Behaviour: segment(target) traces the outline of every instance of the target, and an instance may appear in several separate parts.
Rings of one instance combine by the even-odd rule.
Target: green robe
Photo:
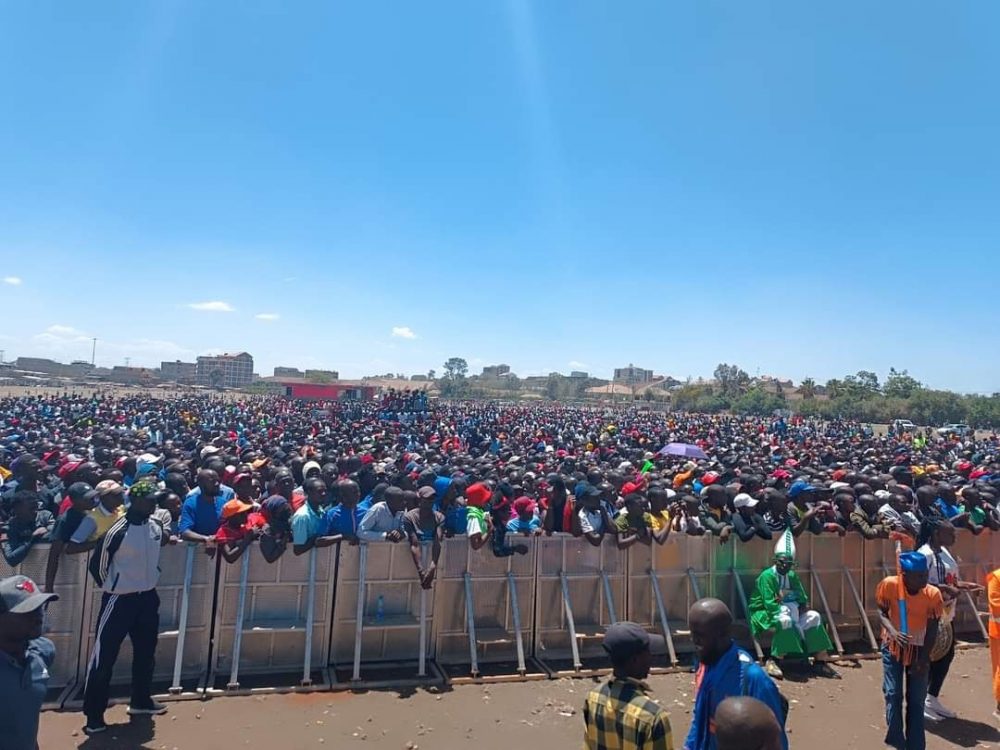
[[[806,630],[803,639],[797,627],[781,629],[778,619],[782,602],[780,577],[773,566],[766,569],[758,576],[748,604],[751,630],[755,637],[772,629],[775,634],[772,641],[771,655],[778,659],[787,656],[804,656],[832,649],[832,644],[826,631],[822,625]],[[801,614],[807,610],[809,601],[800,579],[794,571],[788,571],[788,583]]]

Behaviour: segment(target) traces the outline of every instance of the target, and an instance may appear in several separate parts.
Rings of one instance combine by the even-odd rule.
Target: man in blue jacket
[[[773,711],[781,729],[781,748],[787,750],[788,742],[784,727],[787,708],[784,699],[770,678],[748,653],[738,647],[731,637],[732,613],[721,600],[708,598],[700,600],[693,605],[689,613],[689,627],[699,659],[699,667],[696,676],[696,697],[691,726],[685,745],[684,750],[717,750],[715,730],[715,716],[717,708],[727,697],[748,696],[761,701]]]

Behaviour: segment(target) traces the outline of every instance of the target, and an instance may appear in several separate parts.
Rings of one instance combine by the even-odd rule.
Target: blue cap
[[[927,559],[924,554],[917,552],[907,552],[900,555],[900,566],[902,571],[907,572],[928,572],[928,567]]]
[[[816,491],[815,487],[809,483],[803,480],[797,480],[788,488],[787,495],[790,498],[794,498],[803,493],[811,493]]]

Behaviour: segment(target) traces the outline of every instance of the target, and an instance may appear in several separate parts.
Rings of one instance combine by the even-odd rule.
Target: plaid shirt
[[[585,736],[585,750],[673,750],[670,721],[668,714],[647,696],[650,688],[641,681],[630,678],[623,680],[613,676],[609,681],[589,693],[584,706]]]

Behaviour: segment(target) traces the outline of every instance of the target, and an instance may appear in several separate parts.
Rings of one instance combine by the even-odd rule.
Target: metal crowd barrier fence
[[[268,563],[260,553],[259,545],[255,543],[249,546],[238,561],[232,564],[223,563],[218,614],[216,620],[216,654],[207,686],[214,688],[216,674],[227,675],[226,690],[240,690],[240,677],[301,672],[300,687],[312,687],[317,671],[322,675],[319,684],[326,687],[329,683],[326,672],[333,577],[330,570],[336,547],[315,548],[298,557],[289,549],[273,563]]]
[[[56,651],[54,664],[50,667],[49,691],[62,693],[55,702],[59,702],[80,677],[81,636],[83,631],[84,614],[89,576],[87,569],[88,555],[64,556],[60,560],[58,572],[54,582],[54,592],[59,595],[59,599],[47,605],[44,617],[44,636],[52,641]],[[26,575],[40,587],[44,585],[50,548],[49,543],[34,545],[22,563],[12,567],[0,555],[0,578],[16,575]]]
[[[626,554],[618,549],[614,539],[606,537],[600,546],[594,546],[584,539],[577,539],[565,533],[537,539],[538,558],[536,579],[534,657],[554,671],[560,671],[554,663],[570,659],[574,672],[582,671],[584,658],[605,657],[601,642],[605,628],[619,620],[619,613],[625,614],[626,587],[625,582]]]
[[[495,557],[488,548],[473,550],[464,536],[445,539],[437,590],[437,609],[435,613],[436,659],[440,665],[468,664],[470,677],[480,677],[480,663],[507,663],[515,665],[516,673],[523,677],[528,674],[535,595],[535,570],[537,545],[533,539],[509,537],[511,543],[525,543],[529,554]]]
[[[487,666],[524,677],[533,659],[554,674],[566,661],[579,673],[587,660],[606,667],[600,642],[607,625],[628,618],[666,636],[671,665],[691,649],[686,623],[688,607],[701,597],[715,595],[728,600],[738,620],[746,620],[746,602],[757,575],[772,563],[773,542],[758,540],[720,545],[716,537],[672,536],[664,546],[636,545],[622,553],[610,537],[599,546],[562,534],[528,540],[529,554],[497,559],[489,548],[471,551],[465,536],[445,540],[433,589],[421,589],[408,543],[343,544],[296,557],[290,551],[269,565],[254,544],[235,565],[221,564],[219,583],[215,585],[216,562],[198,545],[167,546],[160,553],[160,632],[155,680],[177,694],[194,695],[203,676],[211,693],[216,672],[233,691],[244,681],[266,682],[279,673],[301,673],[300,685],[328,685],[327,666],[342,666],[342,683],[374,683],[373,675],[392,685],[440,678],[436,664],[467,668],[474,679]],[[799,573],[811,597],[810,606],[822,613],[838,650],[860,639],[875,651],[879,647],[875,590],[884,576],[896,573],[895,544],[889,540],[865,541],[859,536],[805,535],[797,538]],[[61,703],[84,682],[102,596],[87,572],[88,555],[63,556],[54,588],[61,598],[46,609],[47,636],[57,645],[50,686],[62,690]],[[1000,565],[1000,533],[959,531],[951,551],[959,563],[963,579],[981,582],[988,571]],[[982,599],[962,595],[954,627],[960,635],[983,636]],[[0,561],[0,576],[21,572],[43,582],[49,545],[38,545],[16,569]],[[118,685],[130,681],[130,643],[126,638],[112,678]],[[430,557],[429,543],[420,549],[424,566]],[[767,639],[754,647],[762,656]]]

